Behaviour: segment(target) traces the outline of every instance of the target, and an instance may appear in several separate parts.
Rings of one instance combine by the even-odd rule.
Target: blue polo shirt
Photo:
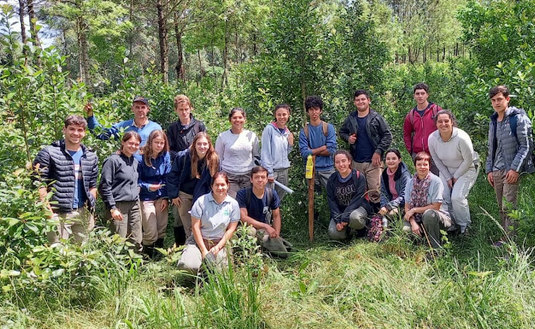
[[[144,126],[140,127],[135,126],[134,119],[119,122],[113,125],[109,128],[104,128],[98,121],[95,116],[87,117],[88,127],[92,133],[95,128],[100,127],[102,128],[102,132],[96,136],[99,139],[104,140],[108,140],[113,136],[114,138],[119,139],[119,133],[122,131],[126,132],[129,131],[134,131],[138,133],[141,138],[141,142],[140,146],[144,146],[151,132],[155,130],[162,130],[162,128],[159,124],[149,120]]]

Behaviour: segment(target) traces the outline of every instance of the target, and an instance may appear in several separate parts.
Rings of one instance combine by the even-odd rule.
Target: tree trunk
[[[199,50],[198,48],[197,53],[199,64],[199,78],[197,82],[197,86],[199,86],[200,81],[201,81],[205,74],[204,68],[203,68],[202,64],[202,60],[200,52],[200,48]]]
[[[26,5],[24,0],[19,0],[19,17],[21,32],[20,30],[22,42],[23,45],[22,50],[25,60],[25,65],[27,64],[28,58],[27,40],[26,29],[24,19],[24,9]]]
[[[27,0],[27,11],[29,19],[31,37],[32,37],[35,47],[41,48],[41,45],[40,40],[38,34],[36,23],[37,23],[37,19],[35,15],[34,4],[34,0]]]
[[[133,57],[133,47],[135,31],[133,30],[131,31],[130,32],[128,38],[128,44],[129,50],[128,55],[129,57]],[[134,1],[135,0],[131,0],[129,6],[129,21],[132,22],[133,22]]]
[[[184,59],[182,41],[182,32],[179,28],[179,17],[178,12],[175,11],[174,16],[174,25],[177,47],[177,59],[178,57],[177,63],[175,67],[177,78],[177,80],[181,80],[186,83],[184,64]]]
[[[224,39],[223,60],[223,69],[221,85],[221,86],[222,91],[227,84],[227,74],[228,54],[228,46],[229,38],[228,27],[228,23],[226,20],[224,27]]]
[[[36,27],[37,21],[37,19],[35,15],[34,4],[34,0],[27,0],[27,11],[29,19],[31,38],[32,36],[33,43],[35,47],[41,49],[41,43],[38,34],[37,25]],[[40,52],[37,52],[35,58],[36,65],[41,68],[41,56]]]
[[[258,52],[257,45],[257,35],[256,30],[253,34],[253,56],[257,56]]]
[[[88,49],[89,47],[87,38],[88,28],[88,24],[84,19],[82,15],[77,17],[77,33],[79,50],[80,52],[78,57],[79,59],[79,63],[80,77],[81,81],[85,83],[88,88],[91,88],[89,72],[89,62]]]
[[[427,49],[425,45],[424,44],[423,51],[423,62],[424,64],[427,60]]]
[[[158,32],[160,52],[160,71],[162,75],[162,82],[167,85],[168,82],[169,59],[168,56],[168,31],[165,16],[165,12],[167,4],[166,0],[158,0],[156,5],[158,14]]]

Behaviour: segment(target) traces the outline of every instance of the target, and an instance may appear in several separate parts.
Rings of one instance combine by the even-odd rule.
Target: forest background
[[[525,177],[518,210],[513,213],[520,221],[518,237],[500,250],[489,246],[501,236],[493,192],[482,172],[470,196],[473,229],[470,237],[447,240],[442,257],[425,260],[425,246],[415,245],[395,228],[392,238],[378,244],[361,241],[339,245],[326,240],[328,210],[323,197],[316,202],[325,220],[316,223],[316,241],[309,243],[307,236],[304,172],[298,151],[292,152],[291,186],[296,192],[283,203],[283,235],[295,244],[297,251],[286,261],[275,261],[261,256],[253,242],[245,238],[237,241],[242,251],[228,273],[209,278],[209,284],[194,288],[181,285],[183,277],[174,267],[181,250],[165,249],[162,261],[147,264],[102,226],[93,232],[87,245],[48,246],[44,234],[51,226],[31,180],[29,164],[40,148],[62,137],[63,119],[70,113],[82,114],[83,104],[92,101],[99,121],[106,125],[131,117],[130,104],[135,94],[150,98],[150,118],[166,127],[177,118],[173,111],[173,96],[182,93],[192,98],[195,116],[205,122],[212,139],[229,126],[226,115],[233,106],[244,107],[248,117],[246,127],[260,135],[277,103],[289,103],[293,109],[290,129],[296,134],[306,118],[302,102],[307,95],[319,95],[325,100],[324,119],[338,127],[352,109],[352,92],[360,87],[371,91],[372,107],[385,117],[394,133],[394,146],[404,150],[401,125],[405,115],[413,106],[412,85],[424,81],[431,87],[430,100],[454,112],[461,128],[470,133],[476,149],[485,158],[489,116],[493,111],[487,96],[489,87],[506,83],[513,94],[511,104],[525,109],[533,119],[535,106],[535,1],[397,0],[241,0],[21,0],[0,3],[0,185],[0,326],[28,328],[175,328],[182,327],[225,328],[382,328],[535,328],[535,292],[532,249],[535,244],[535,200],[532,177]],[[99,141],[88,133],[84,142],[96,150],[101,161],[117,148],[117,141]]]

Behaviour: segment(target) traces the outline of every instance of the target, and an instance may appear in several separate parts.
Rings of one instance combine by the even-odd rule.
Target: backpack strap
[[[269,188],[268,187],[266,191],[267,193],[267,202],[268,208],[272,202],[273,198],[273,189]],[[271,212],[271,209],[270,210]]]
[[[410,114],[413,114],[409,117],[411,118],[411,123],[413,127],[414,125],[415,115],[416,107],[414,107],[410,112]]]
[[[198,121],[196,120],[193,127],[194,135],[195,135],[200,132],[200,121]]]
[[[509,123],[511,131],[518,143],[517,129],[517,126],[518,122],[517,113],[514,113],[509,116]]]
[[[251,201],[252,188],[250,187],[246,189],[246,208],[248,209],[250,207]]]
[[[327,137],[328,135],[328,124],[326,122],[322,121],[321,120],[323,131],[324,136]]]
[[[308,142],[308,146],[310,147],[309,128],[309,124],[308,122],[304,125],[303,130]],[[324,136],[327,137],[328,135],[328,123],[325,122],[321,120],[322,128]]]

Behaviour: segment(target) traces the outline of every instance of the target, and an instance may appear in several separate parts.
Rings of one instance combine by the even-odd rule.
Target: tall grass
[[[263,259],[263,266],[260,271],[243,259],[224,272],[208,275],[204,283],[198,286],[184,285],[185,275],[176,269],[176,255],[171,255],[156,263],[151,263],[130,271],[118,271],[111,268],[102,269],[102,274],[90,279],[92,294],[70,291],[68,296],[87,296],[83,303],[47,303],[45,298],[36,300],[29,308],[20,308],[20,304],[5,303],[0,306],[0,327],[35,328],[327,328],[535,328],[535,273],[533,263],[533,251],[521,236],[518,245],[511,241],[505,248],[495,249],[490,244],[503,234],[496,221],[497,211],[493,191],[481,176],[470,196],[472,215],[472,233],[468,238],[450,237],[449,244],[440,257],[427,259],[425,246],[415,244],[397,229],[387,241],[372,244],[361,239],[345,244],[328,242],[320,231],[314,244],[309,244],[305,228],[300,236],[291,236],[297,251],[287,260]],[[534,206],[525,204],[528,193],[524,190],[519,206],[522,214],[530,214]]]

